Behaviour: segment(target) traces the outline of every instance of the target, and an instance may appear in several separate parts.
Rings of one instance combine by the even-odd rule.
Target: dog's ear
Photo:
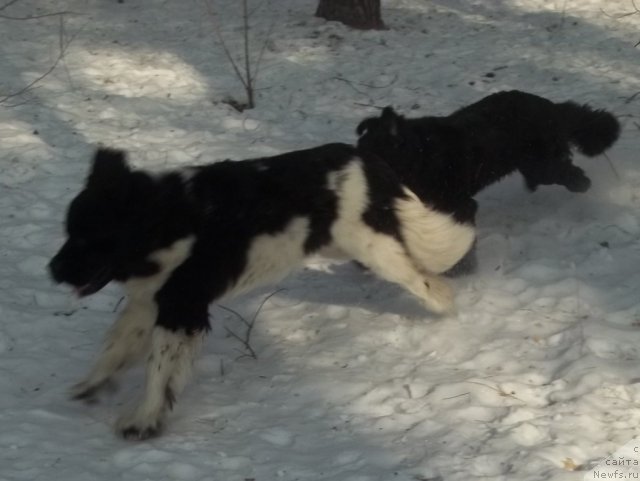
[[[392,107],[388,106],[382,110],[380,120],[385,128],[386,128],[391,135],[396,136],[398,133],[398,123],[400,116],[396,113]]]
[[[361,136],[366,132],[370,130],[379,120],[378,118],[367,118],[359,123],[356,129],[356,132],[359,137]]]
[[[95,153],[91,171],[88,177],[87,185],[89,186],[106,188],[124,183],[131,171],[126,162],[126,155],[124,151],[103,148],[99,148]]]
[[[398,131],[397,123],[400,117],[390,105],[382,109],[381,117],[373,117],[365,119],[357,126],[356,130],[357,136],[362,136],[367,131],[371,130],[377,126],[382,126],[382,128],[388,130],[393,136],[397,135]]]

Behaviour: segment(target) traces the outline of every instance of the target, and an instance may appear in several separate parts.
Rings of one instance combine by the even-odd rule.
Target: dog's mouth
[[[89,295],[93,294],[97,292],[110,282],[112,278],[110,271],[106,269],[104,269],[95,276],[87,283],[83,285],[79,286],[73,286],[75,294],[79,297],[85,297]]]

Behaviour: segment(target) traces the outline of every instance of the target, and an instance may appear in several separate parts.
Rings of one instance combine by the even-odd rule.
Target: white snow
[[[580,480],[608,456],[640,434],[640,171],[638,164],[640,65],[640,14],[615,17],[633,10],[632,2],[597,0],[383,0],[383,16],[389,30],[361,32],[313,17],[317,0],[266,1],[254,16],[255,56],[272,24],[258,81],[257,108],[238,113],[222,101],[230,97],[245,99],[212,29],[218,24],[234,55],[241,51],[240,1],[215,0],[213,20],[202,2],[64,0],[59,2],[21,0],[1,11],[3,15],[24,16],[66,10],[64,30],[71,41],[62,62],[33,89],[0,104],[0,481],[44,480],[355,481]],[[260,310],[250,342],[259,359],[245,357],[242,345],[226,333],[224,326],[243,336],[245,325],[229,312],[212,306],[215,325],[196,367],[195,380],[179,400],[164,436],[144,443],[125,442],[113,435],[112,422],[141,391],[142,373],[136,370],[123,378],[120,391],[90,407],[68,400],[67,389],[85,374],[119,305],[122,290],[112,285],[81,303],[49,280],[44,267],[63,239],[62,223],[67,204],[81,186],[96,143],[128,149],[135,166],[157,169],[228,158],[242,159],[338,141],[354,142],[357,122],[388,104],[410,115],[444,114],[493,92],[514,87],[561,101],[571,99],[614,111],[624,124],[622,137],[606,158],[576,160],[594,181],[590,192],[576,196],[559,187],[544,187],[529,195],[515,176],[480,194],[478,272],[455,280],[457,313],[444,318],[433,318],[405,293],[350,264],[317,259],[281,283],[226,304],[250,320],[267,294],[282,288]],[[59,53],[59,16],[23,21],[0,18],[0,97],[19,90],[50,68]]]

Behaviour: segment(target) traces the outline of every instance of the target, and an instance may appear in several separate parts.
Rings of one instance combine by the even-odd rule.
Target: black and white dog
[[[165,415],[185,385],[197,347],[209,327],[208,304],[283,277],[310,254],[333,246],[387,280],[401,285],[432,311],[445,312],[452,307],[453,293],[439,275],[460,260],[474,242],[474,228],[426,205],[400,181],[386,163],[375,159],[365,159],[351,145],[331,144],[272,157],[235,162],[227,161],[158,174],[129,169],[122,151],[98,149],[84,189],[71,202],[66,221],[67,241],[51,261],[50,270],[55,281],[72,285],[80,296],[91,295],[113,280],[124,283],[129,302],[107,337],[103,351],[85,380],[73,387],[72,396],[78,399],[91,399],[117,375],[139,359],[147,357],[145,395],[135,410],[118,421],[117,429],[124,438],[143,439],[159,434]]]
[[[515,171],[521,172],[529,190],[534,191],[539,185],[558,184],[573,192],[585,192],[590,186],[590,181],[581,168],[573,165],[571,147],[575,147],[585,156],[595,156],[602,153],[617,140],[620,130],[619,122],[611,113],[571,102],[555,103],[535,95],[518,91],[507,91],[490,95],[447,116],[430,116],[418,118],[406,118],[398,114],[390,107],[385,108],[380,116],[366,119],[357,126],[358,149],[387,162],[405,185],[423,200],[442,212],[451,213],[461,222],[474,222],[477,206],[473,196],[483,189]]]

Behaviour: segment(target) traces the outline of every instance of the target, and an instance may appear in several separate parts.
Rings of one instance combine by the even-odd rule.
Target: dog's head
[[[73,200],[69,207],[66,220],[67,240],[51,261],[49,267],[53,280],[71,285],[81,297],[96,292],[113,280],[124,280],[133,275],[151,275],[157,267],[146,259],[154,247],[154,242],[159,236],[156,223],[151,220],[150,212],[154,198],[154,181],[150,175],[132,171],[127,164],[124,152],[100,148],[95,155],[92,167],[84,188]]]
[[[420,136],[404,117],[396,113],[392,107],[385,107],[379,117],[372,117],[364,120],[356,127],[356,132],[359,137],[358,142],[358,148],[376,155],[387,161],[412,157],[419,154],[422,150]]]

